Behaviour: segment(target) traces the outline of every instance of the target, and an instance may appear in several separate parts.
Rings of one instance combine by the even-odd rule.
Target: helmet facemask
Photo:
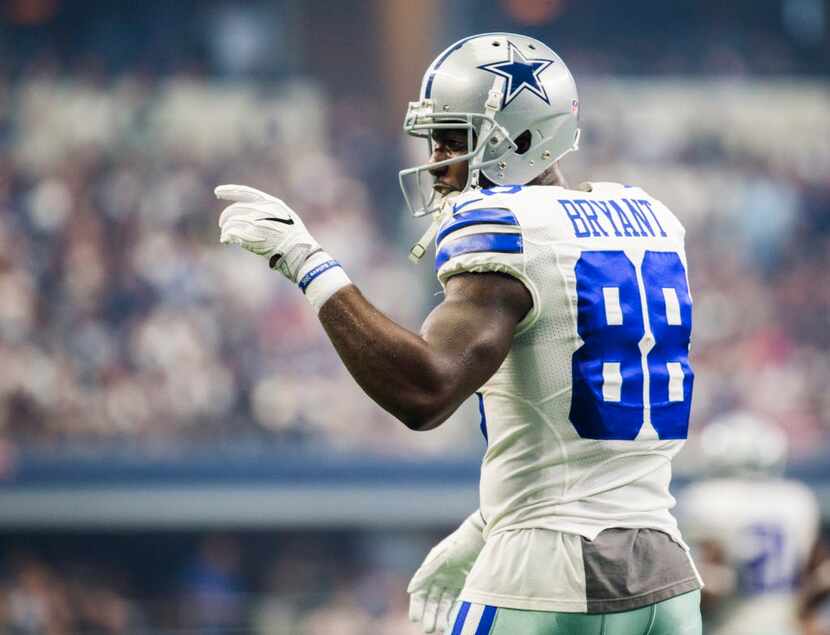
[[[434,102],[428,99],[410,103],[404,123],[404,131],[411,136],[427,139],[430,157],[433,150],[432,132],[441,129],[466,130],[468,152],[436,163],[426,163],[399,171],[399,181],[406,204],[413,216],[419,217],[440,212],[446,198],[434,189],[432,171],[450,165],[463,162],[468,162],[468,173],[467,182],[462,192],[478,188],[480,170],[498,162],[517,149],[507,130],[494,119],[501,102],[501,91],[494,86],[501,81],[497,79],[485,105],[484,113],[462,112],[434,112]],[[484,160],[485,150],[490,158]]]

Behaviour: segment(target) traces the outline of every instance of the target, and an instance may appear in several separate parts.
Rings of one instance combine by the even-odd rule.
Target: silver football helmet
[[[725,476],[773,476],[783,472],[788,454],[788,443],[785,433],[773,423],[752,413],[737,410],[717,418],[704,428],[700,441],[704,465],[707,471],[714,475]]]
[[[443,128],[468,130],[468,153],[434,164],[427,163],[403,170],[399,174],[400,185],[408,207],[416,217],[440,211],[444,198],[434,190],[429,170],[464,161],[469,161],[468,181],[464,191],[477,187],[480,173],[496,185],[526,184],[570,151],[578,149],[579,134],[578,121],[579,101],[573,77],[560,57],[542,42],[526,36],[508,33],[487,33],[462,39],[448,48],[435,59],[424,75],[418,101],[410,102],[403,127],[408,134],[427,139],[432,154],[432,131]]]

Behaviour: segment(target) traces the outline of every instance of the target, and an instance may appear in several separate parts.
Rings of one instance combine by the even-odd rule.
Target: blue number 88
[[[694,374],[687,360],[691,329],[691,302],[683,264],[677,252],[646,251],[639,271],[623,251],[584,251],[575,265],[577,287],[577,330],[584,344],[572,356],[573,385],[570,420],[582,438],[613,440],[634,440],[648,417],[660,439],[682,439],[687,437]]]

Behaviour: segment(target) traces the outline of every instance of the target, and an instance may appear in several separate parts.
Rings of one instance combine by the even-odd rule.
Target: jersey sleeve
[[[443,288],[452,276],[462,273],[474,273],[495,272],[509,275],[519,280],[530,292],[534,306],[518,326],[517,333],[530,327],[539,313],[539,295],[527,271],[527,258],[524,234],[517,215],[507,207],[488,206],[480,207],[463,209],[456,212],[440,226],[437,236],[435,268],[438,279]]]

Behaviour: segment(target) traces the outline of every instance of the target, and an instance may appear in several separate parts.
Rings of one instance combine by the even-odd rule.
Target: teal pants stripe
[[[658,603],[637,609],[615,613],[595,614],[532,611],[485,606],[481,612],[474,611],[482,616],[477,626],[465,623],[471,604],[467,602],[459,603],[451,635],[464,635],[468,633],[478,635],[702,635],[699,591],[693,591]]]

